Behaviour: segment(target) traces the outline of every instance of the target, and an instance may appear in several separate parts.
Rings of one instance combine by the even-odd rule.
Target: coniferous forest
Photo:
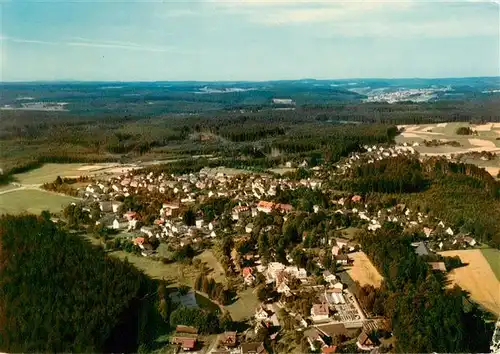
[[[80,238],[59,229],[57,225],[44,218],[30,215],[31,216],[5,216],[0,219],[0,349],[9,352],[105,352],[128,351],[137,346],[137,321],[130,324],[124,323],[137,312],[137,300],[145,295],[149,287],[148,280],[142,273],[127,263],[105,256],[102,250],[92,247]],[[122,332],[118,335],[118,329]]]

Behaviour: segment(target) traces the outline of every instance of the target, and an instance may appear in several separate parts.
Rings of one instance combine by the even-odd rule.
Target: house
[[[340,254],[335,257],[336,261],[337,264],[344,265],[348,265],[351,261],[347,254]]]
[[[329,319],[329,308],[327,303],[323,303],[319,304],[313,304],[312,308],[311,309],[311,319],[315,322],[325,321]]]
[[[245,230],[246,233],[251,233],[253,230],[253,223],[250,223],[246,225]]]
[[[427,238],[430,237],[431,233],[432,235],[433,230],[429,228],[425,227],[424,226],[423,231],[424,233]]]
[[[174,336],[171,341],[172,345],[173,344],[179,345],[184,351],[189,351],[194,349],[196,345],[197,341],[197,339],[198,338],[194,337]]]
[[[292,211],[293,211],[293,206],[289,204],[277,204],[275,208],[279,211],[283,213],[288,213]]]
[[[324,354],[329,354],[336,353],[337,347],[338,346],[332,345],[331,346],[323,347],[321,353]]]
[[[174,216],[174,217],[178,215],[180,206],[178,205],[180,204],[170,203],[163,203],[162,207],[165,216]]]
[[[328,324],[324,324],[316,325],[315,328],[319,330],[323,335],[328,337],[333,338],[338,335],[345,336],[347,337],[349,333],[348,332],[344,324],[340,323],[330,323]]]
[[[136,218],[137,217],[137,213],[132,211],[129,211],[122,216],[127,219],[129,221],[130,221]]]
[[[116,219],[114,219],[112,226],[112,228],[116,230],[120,228],[120,224],[118,220]]]
[[[445,232],[449,235],[451,236],[455,235],[454,234],[453,230],[449,227],[448,227]]]
[[[477,243],[475,239],[469,236],[465,236],[467,237],[464,237],[464,241],[468,243],[471,247],[475,246]]]
[[[254,275],[252,274],[253,272],[252,268],[248,267],[245,267],[242,272],[243,277],[244,279],[244,283],[248,285],[252,285],[256,279]]]
[[[357,341],[356,343],[359,349],[368,351],[373,349],[375,348],[375,344],[365,331],[362,331],[360,335],[358,336]]]
[[[329,289],[325,290],[325,292],[324,296],[327,302],[331,305],[345,304],[346,302],[341,289],[335,288],[333,289]]]
[[[196,228],[200,229],[201,228],[202,228],[204,221],[203,219],[199,219],[195,221],[195,224]]]
[[[136,238],[135,238],[133,243],[138,246],[142,248],[143,248],[143,245],[145,241],[144,237],[138,237]]]
[[[336,276],[331,273],[331,272],[327,270],[322,273],[322,274],[325,281],[333,283],[336,279]]]
[[[315,351],[321,349],[317,347],[317,343],[320,346],[324,346],[326,345],[321,335],[321,332],[316,329],[317,328],[312,327],[304,331],[304,336],[307,340],[311,351]]]
[[[420,256],[429,255],[430,253],[427,247],[423,241],[416,243],[412,244],[415,248],[415,253]]]
[[[337,256],[339,254],[340,248],[337,246],[333,246],[332,249],[332,254],[333,256]]]
[[[241,354],[268,354],[268,353],[264,346],[263,342],[253,342],[249,343],[245,343],[241,344]]]
[[[259,202],[257,205],[257,210],[260,212],[269,213],[274,209],[275,203],[271,202],[263,201],[259,201]]]
[[[349,242],[349,240],[342,238],[335,238],[336,243],[337,245],[340,249],[344,247],[348,247],[347,246]]]
[[[336,290],[337,289],[343,290],[344,288],[344,284],[340,282],[335,283],[333,286]]]
[[[439,271],[446,272],[446,267],[444,262],[429,262],[427,263],[431,266],[432,270],[437,270]]]
[[[237,332],[224,332],[220,337],[220,344],[225,346],[228,347],[235,347],[237,344]]]
[[[276,291],[279,293],[289,294],[291,289],[289,287],[286,283],[284,281],[280,283],[277,288]]]
[[[118,213],[118,212],[120,208],[123,203],[118,201],[113,201],[112,204],[112,209],[113,213]]]
[[[176,332],[179,333],[185,333],[194,334],[198,334],[198,332],[197,328],[190,326],[181,325],[177,325],[176,328]]]
[[[259,306],[256,311],[254,316],[256,320],[261,321],[268,320],[272,315],[271,311],[270,311],[262,306]]]
[[[352,202],[361,202],[362,198],[361,196],[357,195],[356,195],[351,198]]]

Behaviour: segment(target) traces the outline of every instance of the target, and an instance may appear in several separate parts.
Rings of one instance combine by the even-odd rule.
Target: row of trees
[[[208,278],[205,274],[201,273],[196,277],[194,289],[198,291],[202,291],[208,295],[210,299],[217,301],[220,305],[226,305],[230,303],[234,295],[234,291],[228,288],[221,283],[216,282],[213,278]]]

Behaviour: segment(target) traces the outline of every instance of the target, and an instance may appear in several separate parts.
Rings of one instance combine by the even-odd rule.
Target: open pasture
[[[36,214],[40,214],[43,210],[47,210],[53,213],[58,213],[69,203],[77,201],[78,199],[73,198],[39,190],[28,190],[30,189],[22,190],[7,191],[7,193],[0,194],[0,214],[19,214],[25,212]]]
[[[451,282],[451,286],[457,284],[463,289],[470,293],[471,299],[496,315],[500,315],[500,282],[496,276],[486,258],[481,250],[455,250],[440,252],[439,254],[443,256],[459,256],[462,261],[469,265],[455,269],[448,273],[448,277]]]

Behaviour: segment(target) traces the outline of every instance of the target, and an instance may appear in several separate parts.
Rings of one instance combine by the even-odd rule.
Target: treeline
[[[376,160],[372,163],[367,163],[355,166],[347,176],[348,178],[342,181],[339,186],[343,189],[352,190],[364,194],[372,192],[391,193],[411,193],[423,191],[427,186],[428,182],[422,172],[422,167],[420,161],[416,158],[399,156],[397,157],[388,159]]]
[[[475,305],[468,309],[464,308],[464,298],[468,296],[457,286],[451,289],[446,288],[446,276],[440,272],[433,272],[425,262],[416,255],[409,238],[402,235],[402,230],[395,224],[386,224],[374,233],[364,232],[360,237],[361,246],[370,259],[384,277],[382,287],[378,294],[373,295],[365,294],[365,298],[371,297],[372,311],[389,318],[396,338],[396,351],[410,353],[437,352],[487,352],[492,333],[492,327],[485,322],[485,314]]]
[[[126,262],[106,257],[100,249],[94,248],[79,238],[63,231],[47,219],[30,215],[24,216],[5,216],[0,218],[0,311],[0,350],[8,352],[101,352],[105,350],[114,350],[108,339],[113,338],[115,328],[127,315],[137,311],[133,304],[149,290],[151,283],[143,274]],[[126,336],[137,346],[137,323],[131,325]]]

